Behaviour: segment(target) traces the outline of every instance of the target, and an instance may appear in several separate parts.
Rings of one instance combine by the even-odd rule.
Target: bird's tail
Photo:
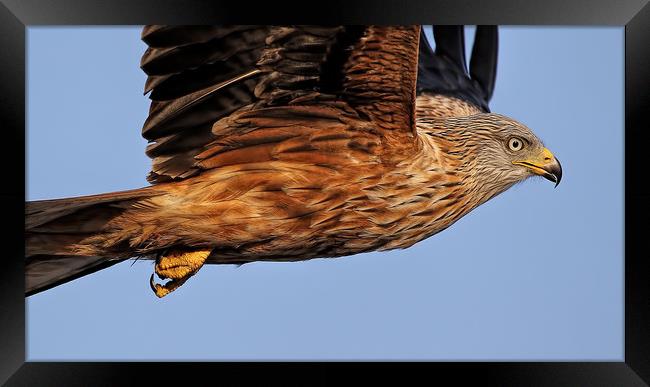
[[[26,251],[25,276],[26,282],[26,297],[124,261],[124,256],[117,256],[114,251],[99,251],[91,256],[78,248],[81,242],[102,232],[104,226],[110,221],[121,214],[137,201],[158,194],[150,187],[140,189],[81,197],[27,202],[25,223]]]

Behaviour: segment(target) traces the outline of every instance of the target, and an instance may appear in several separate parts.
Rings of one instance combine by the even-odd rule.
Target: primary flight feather
[[[478,26],[468,70],[466,65],[463,26],[434,26],[435,52],[419,26],[146,26],[141,37],[149,46],[140,63],[148,78],[144,89],[153,101],[142,134],[149,142],[146,152],[153,160],[148,180],[154,185],[140,189],[76,198],[28,202],[26,212],[26,294],[33,294],[133,257],[155,259],[154,273],[167,283],[149,282],[159,298],[178,288],[205,263],[240,264],[256,261],[293,261],[407,247],[446,228],[477,206],[532,175],[540,175],[558,184],[562,176],[559,162],[526,126],[510,118],[489,112],[488,103],[495,86],[497,56],[497,27]]]

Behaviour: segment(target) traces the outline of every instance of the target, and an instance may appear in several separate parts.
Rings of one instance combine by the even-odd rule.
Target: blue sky
[[[148,287],[153,262],[126,262],[26,299],[28,360],[266,360],[320,359],[535,360],[623,360],[623,27],[501,27],[497,83],[490,109],[515,118],[530,127],[562,162],[564,176],[559,188],[539,177],[520,184],[473,211],[450,228],[408,249],[294,263],[254,263],[242,266],[206,266],[183,287],[164,299],[157,299]],[[145,186],[150,163],[140,131],[147,114],[149,101],[142,93],[145,77],[138,65],[145,46],[139,39],[140,27],[32,27],[28,29],[27,200],[85,195]],[[538,237],[542,232],[553,243]]]

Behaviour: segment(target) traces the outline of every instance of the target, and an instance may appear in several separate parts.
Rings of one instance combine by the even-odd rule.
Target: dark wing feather
[[[150,142],[146,152],[154,160],[148,179],[151,183],[156,183],[191,176],[198,172],[194,158],[204,146],[214,140],[211,130],[213,122],[254,101],[253,90],[256,84],[254,79],[259,73],[256,69],[256,63],[263,49],[270,28],[265,26],[148,26],[143,29],[142,38],[149,46],[142,59],[141,66],[148,76],[145,92],[151,91],[152,102],[149,115],[143,127],[142,134]]]
[[[283,125],[296,131],[305,130],[304,122],[326,121],[335,126],[335,109],[349,121],[355,119],[368,122],[391,138],[413,133],[419,27],[307,26],[207,26],[185,27],[147,26],[141,36],[150,46],[142,58],[141,67],[149,75],[144,92],[151,91],[152,106],[143,128],[143,136],[150,141],[146,154],[154,159],[148,180],[153,183],[188,177],[219,163],[206,162],[206,158],[225,149],[280,142],[303,135],[277,135],[278,129],[270,127],[273,114],[282,116]],[[247,122],[255,122],[256,127],[243,127],[232,115],[235,111],[245,115]],[[257,160],[262,154],[258,149],[250,160]],[[236,157],[239,163],[246,158]]]
[[[433,31],[436,47],[435,53],[422,32],[419,50],[420,57],[418,67],[417,92],[452,96],[473,104],[485,112],[489,112],[489,101],[493,93],[495,81],[498,49],[498,34],[496,26],[477,26],[474,44],[470,61],[470,68],[468,74],[465,56],[464,33],[464,26],[434,26]]]
[[[498,31],[496,26],[477,26],[470,64],[470,72],[471,78],[477,81],[481,87],[484,93],[484,98],[488,101],[491,99],[495,85],[498,53]]]
[[[340,90],[331,90],[362,115],[367,117],[379,127],[388,131],[414,133],[415,88],[417,69],[417,53],[420,27],[392,27],[371,26],[360,29],[347,27],[277,27],[266,41],[270,44],[259,63],[269,74],[256,86],[256,96],[272,105],[282,104],[309,93],[314,89],[322,91],[340,86]],[[341,41],[350,43],[349,49]],[[338,74],[338,79],[333,74]]]
[[[387,27],[371,26],[365,31],[365,35],[354,47],[350,58],[344,68],[346,79],[344,86],[348,99],[355,109],[368,116],[381,128],[398,136],[404,133],[415,136],[415,107],[418,64],[418,48],[421,28],[419,26]]]

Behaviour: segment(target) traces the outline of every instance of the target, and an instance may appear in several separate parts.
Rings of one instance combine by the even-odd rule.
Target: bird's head
[[[442,125],[430,132],[430,137],[434,139],[434,146],[445,155],[446,160],[451,160],[465,177],[465,184],[484,201],[504,191],[514,184],[533,176],[541,176],[558,185],[562,176],[561,164],[528,127],[506,116],[490,113],[482,113],[469,116],[442,119]],[[436,146],[436,140],[442,141],[443,146]]]

